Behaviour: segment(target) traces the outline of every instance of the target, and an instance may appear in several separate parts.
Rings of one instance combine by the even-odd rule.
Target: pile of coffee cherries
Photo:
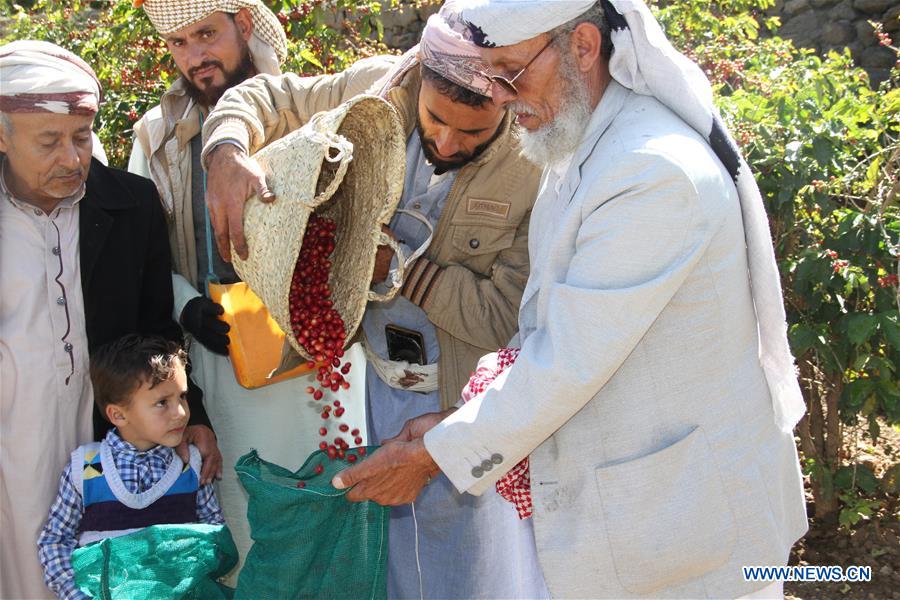
[[[336,392],[351,387],[346,377],[350,372],[351,362],[342,362],[346,337],[343,319],[333,305],[329,283],[329,275],[332,264],[329,258],[334,250],[336,225],[333,220],[314,214],[309,219],[291,282],[289,302],[292,331],[298,343],[315,359],[306,362],[309,369],[319,368],[316,377],[318,385],[307,387],[306,391],[317,401],[321,401],[326,391]],[[345,411],[339,399],[335,399],[330,403],[325,402],[320,417],[327,422],[318,429],[323,439],[318,446],[331,460],[344,459],[352,463],[365,454],[365,448],[360,448],[354,453],[347,452],[351,447],[345,436],[357,447],[363,442],[358,429],[340,421]],[[329,423],[341,434],[328,441]],[[318,464],[314,471],[319,475],[325,468]]]

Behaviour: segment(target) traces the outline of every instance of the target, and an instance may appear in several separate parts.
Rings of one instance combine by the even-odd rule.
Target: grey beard
[[[562,95],[562,100],[559,112],[551,122],[534,131],[521,130],[521,145],[523,155],[532,162],[539,165],[552,164],[575,152],[585,133],[593,111],[590,99],[590,93],[586,82],[581,78],[571,54],[565,53],[560,64],[560,72]],[[523,103],[514,103],[512,110],[527,113],[532,111]]]

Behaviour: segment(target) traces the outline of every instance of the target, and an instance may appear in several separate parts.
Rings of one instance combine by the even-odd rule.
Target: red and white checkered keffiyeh
[[[521,520],[532,516],[533,510],[530,481],[529,461],[527,456],[517,464],[498,480],[495,485],[497,492],[505,499],[514,505]],[[476,369],[461,394],[463,401],[467,402],[484,393],[493,381],[510,366],[514,363],[520,352],[519,348],[502,348],[496,352],[485,356],[480,360]]]

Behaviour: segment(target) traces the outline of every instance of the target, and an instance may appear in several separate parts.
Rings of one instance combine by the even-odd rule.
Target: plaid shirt
[[[58,495],[51,508],[47,522],[38,540],[38,555],[44,570],[44,579],[50,589],[60,598],[68,600],[80,600],[90,598],[76,588],[71,563],[72,552],[78,547],[78,529],[84,510],[81,494],[76,490],[71,477],[71,463],[69,463],[61,476]],[[111,451],[116,467],[127,490],[132,493],[142,493],[150,488],[163,477],[175,455],[173,448],[158,446],[142,452],[124,440],[112,428],[104,438]],[[197,494],[197,516],[200,522],[210,524],[224,524],[224,519],[210,483],[199,488]]]

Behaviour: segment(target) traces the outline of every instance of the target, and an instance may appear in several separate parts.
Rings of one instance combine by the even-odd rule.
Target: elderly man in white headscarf
[[[742,565],[785,565],[792,545],[807,529],[802,484],[792,430],[804,409],[788,344],[778,273],[761,198],[749,170],[714,109],[710,86],[700,69],[671,46],[646,5],[637,0],[463,0],[461,11],[492,70],[494,101],[516,112],[526,154],[546,166],[541,193],[534,207],[529,249],[532,269],[520,309],[518,358],[484,391],[419,438],[390,446],[335,478],[338,488],[356,484],[348,497],[390,504],[410,501],[430,473],[443,471],[459,491],[477,494],[508,484],[507,471],[525,469],[514,501],[533,516],[538,554],[553,597],[781,597],[781,582],[744,580]]]
[[[151,182],[92,160],[92,125],[100,100],[100,85],[91,68],[74,54],[45,41],[18,41],[0,47],[0,239],[0,427],[0,598],[39,598],[49,596],[37,558],[36,541],[57,490],[56,483],[73,449],[104,433],[109,424],[96,419],[92,426],[93,401],[88,368],[90,350],[130,333],[157,334],[181,342],[181,331],[171,317],[172,295],[168,244],[158,196]],[[207,429],[198,388],[191,386],[192,425]]]
[[[229,233],[237,253],[247,252],[240,229],[244,202],[252,190],[263,194],[266,182],[250,153],[304,124],[316,111],[327,110],[364,91],[382,96],[398,111],[407,136],[405,176],[400,208],[419,214],[397,213],[389,225],[408,249],[419,249],[431,238],[431,244],[407,271],[408,276],[397,298],[386,304],[369,304],[362,323],[367,349],[365,391],[370,443],[379,444],[397,434],[409,418],[451,408],[480,355],[514,336],[518,304],[527,274],[528,219],[541,171],[521,156],[517,131],[508,112],[492,104],[485,66],[451,3],[447,4],[428,20],[420,44],[401,57],[375,57],[360,61],[342,73],[318,77],[257,77],[227,91],[212,112],[205,127],[210,202],[220,250],[229,251]],[[457,495],[446,478],[436,478],[415,505],[392,510],[388,558],[388,597],[465,598],[534,598],[548,595],[536,559],[530,522],[519,520],[513,507],[495,493],[478,498]],[[376,265],[374,280],[383,281],[390,259]]]

